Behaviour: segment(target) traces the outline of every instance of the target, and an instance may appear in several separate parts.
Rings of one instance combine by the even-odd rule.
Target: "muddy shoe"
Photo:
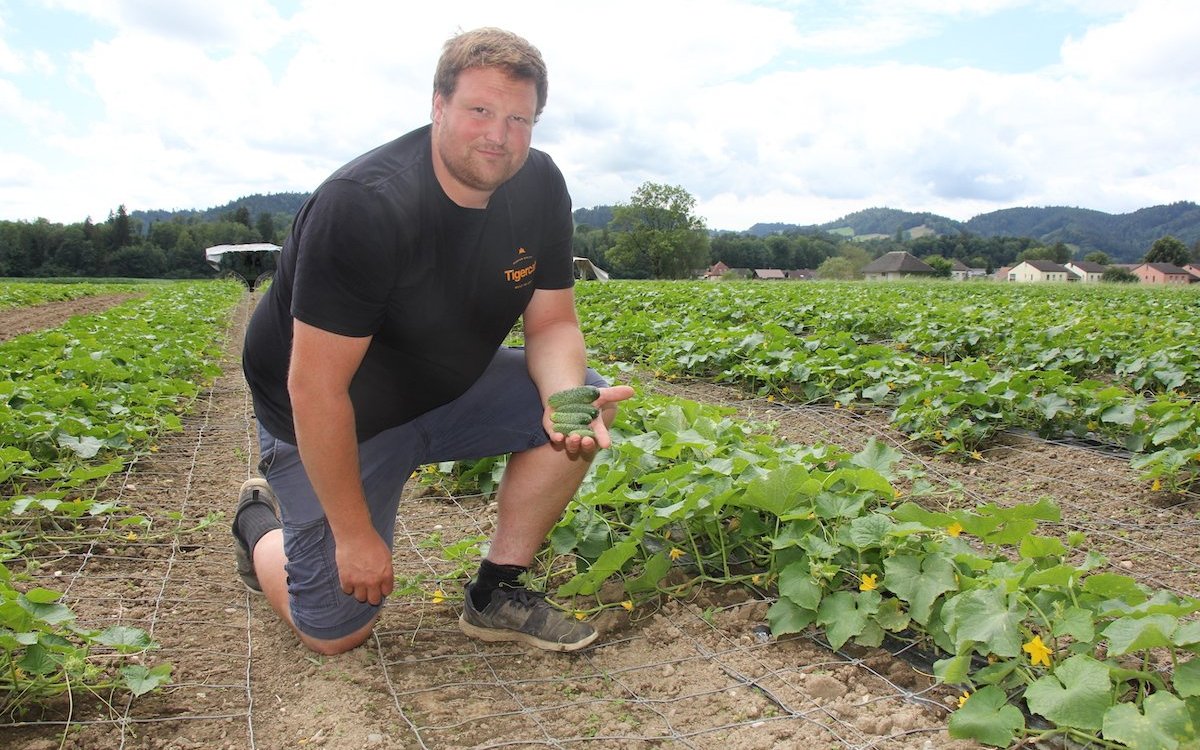
[[[489,642],[508,641],[520,641],[542,649],[554,651],[573,651],[587,646],[597,638],[597,632],[590,626],[573,618],[545,602],[545,593],[531,591],[527,589],[502,587],[493,591],[490,603],[481,611],[475,608],[471,595],[472,585],[468,583],[463,613],[459,621],[460,629],[468,636]]]
[[[235,543],[235,557],[237,574],[247,589],[253,593],[262,593],[262,589],[254,569],[253,559],[251,551],[243,540],[238,528],[239,518],[248,507],[255,505],[265,506],[274,517],[278,518],[278,506],[277,501],[267,481],[260,477],[254,477],[243,483],[232,526],[232,530]]]

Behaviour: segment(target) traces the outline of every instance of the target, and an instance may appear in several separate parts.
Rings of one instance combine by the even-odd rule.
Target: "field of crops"
[[[1057,534],[1041,528],[1062,518],[1052,499],[1010,508],[993,503],[947,511],[904,500],[892,483],[897,456],[879,443],[854,456],[804,448],[753,450],[734,426],[672,405],[623,427],[630,436],[602,464],[556,546],[591,562],[565,585],[566,592],[588,593],[636,559],[629,593],[654,589],[675,560],[690,558],[698,580],[775,582],[779,596],[769,615],[775,636],[819,625],[834,648],[848,641],[879,646],[889,632],[912,637],[944,654],[934,669],[943,682],[967,686],[962,705],[950,720],[951,735],[1004,746],[1031,729],[1012,699],[1071,739],[1163,748],[1196,735],[1200,710],[1200,628],[1193,618],[1200,600],[1138,585],[1133,577],[1110,572],[1083,532]],[[661,377],[705,378],[733,382],[769,399],[889,410],[893,426],[934,451],[975,459],[1001,431],[1020,429],[1125,448],[1143,480],[1178,504],[1193,503],[1200,470],[1200,295],[1196,291],[1000,285],[770,285],[612,284],[581,289],[581,316],[598,359],[635,363]],[[1165,655],[1172,669],[1154,671],[1154,654]]]
[[[543,676],[561,704],[564,690],[593,705],[570,730],[538,719],[533,732],[478,706],[510,699],[525,675],[482,702],[483,683],[470,683],[471,709],[492,742],[566,744],[606,735],[673,748],[723,746],[734,728],[753,748],[808,741],[841,747],[918,748],[926,731],[1003,747],[1021,738],[1064,739],[1101,747],[1184,748],[1200,727],[1200,604],[1189,585],[1157,588],[1109,558],[1082,525],[1068,522],[1053,493],[1027,502],[964,494],[954,484],[908,466],[912,457],[972,469],[1013,434],[1119,452],[1138,490],[1194,523],[1200,470],[1200,295],[1195,290],[983,284],[803,284],[610,282],[578,286],[579,312],[596,366],[640,390],[615,424],[616,445],[602,455],[541,557],[540,579],[560,603],[619,632],[652,634],[660,625],[638,613],[672,611],[704,593],[742,588],[763,605],[765,639],[738,646],[762,660],[813,639],[855,664],[862,649],[920,653],[958,699],[943,729],[935,712],[903,729],[867,717],[827,719],[814,736],[797,733],[818,720],[760,681],[736,683],[768,698],[764,708],[724,708],[725,688],[668,698],[613,678],[640,668],[612,666],[626,638],[575,664],[596,678]],[[197,666],[162,657],[156,641],[170,630],[78,620],[54,570],[105,547],[133,558],[171,532],[170,557],[195,552],[198,566],[229,541],[218,512],[193,507],[168,515],[111,498],[113,481],[129,489],[215,379],[241,382],[224,333],[245,288],[224,282],[139,287],[140,298],[49,330],[0,342],[0,519],[0,707],[19,732],[36,730],[21,717],[60,715],[64,697],[101,696],[105,705],[162,694],[152,722],[183,713],[170,696],[186,694],[194,728],[221,710],[191,708],[240,688],[224,677],[192,689]],[[456,594],[488,534],[482,526],[453,533],[444,526],[455,513],[403,519],[417,563],[410,571],[398,564],[397,618],[416,612],[413,627],[383,620],[377,646],[387,695],[407,729],[375,746],[467,746],[480,743],[472,718],[434,721],[463,687],[440,672],[436,688],[405,685],[439,670],[404,670],[404,641],[430,640],[460,679],[466,656],[445,645]],[[906,440],[905,455],[883,438],[850,450],[832,442],[789,441],[726,407],[656,391],[708,382],[785,413],[869,415]],[[481,514],[504,462],[489,460],[430,468],[422,474],[423,493],[444,493],[455,508],[479,492]],[[35,304],[73,293],[44,284],[45,294],[0,284],[0,308]],[[705,703],[689,721],[705,727],[685,730],[660,707],[685,698]],[[664,643],[655,674],[674,674],[694,657],[670,657]],[[304,656],[284,649],[270,671],[288,674]],[[125,746],[131,711],[107,724]],[[724,610],[714,605],[699,624],[720,630]],[[216,603],[205,617],[218,621],[238,609]],[[89,585],[82,565],[74,589]],[[422,708],[426,691],[441,702]]]

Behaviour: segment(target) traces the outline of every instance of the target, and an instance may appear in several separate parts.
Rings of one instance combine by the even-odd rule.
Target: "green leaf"
[[[152,646],[153,642],[145,631],[132,627],[115,625],[107,628],[96,636],[95,640],[100,644],[111,647],[123,652],[144,650]]]
[[[24,595],[28,601],[37,604],[51,604],[58,601],[62,597],[62,593],[39,587],[27,591]]]
[[[991,653],[1001,657],[1016,657],[1020,655],[1021,645],[1020,625],[1028,612],[1013,596],[1011,602],[1005,592],[998,588],[973,590],[956,596],[951,623],[946,627],[957,643],[973,641],[985,647],[984,653]]]
[[[884,587],[908,604],[913,620],[923,625],[927,624],[934,604],[940,596],[947,592],[957,590],[958,586],[955,579],[955,568],[952,561],[940,555],[931,554],[927,556],[899,555],[884,560]]]
[[[1182,697],[1191,697],[1200,696],[1200,659],[1192,659],[1177,666],[1173,675],[1173,684],[1176,693]]]
[[[1058,665],[1054,672],[1038,679],[1025,690],[1025,698],[1030,710],[1059,725],[1092,731],[1099,730],[1104,720],[1105,713],[1113,703],[1112,686],[1108,666],[1083,654],[1073,656]]]
[[[47,675],[59,669],[60,658],[37,643],[26,647],[24,656],[15,664],[21,669],[30,674],[39,675]]]
[[[816,611],[820,603],[823,592],[821,586],[812,580],[808,563],[804,560],[789,565],[780,572],[779,591],[780,595],[787,598],[802,609]]]
[[[1112,424],[1127,426],[1133,425],[1136,417],[1136,413],[1134,405],[1130,403],[1120,403],[1107,408],[1100,414],[1101,421]]]
[[[1151,438],[1151,442],[1155,445],[1160,445],[1172,441],[1181,435],[1192,431],[1194,423],[1192,419],[1180,419],[1169,422],[1155,431]]]
[[[1058,537],[1047,537],[1030,534],[1024,537],[1020,542],[1019,552],[1022,558],[1030,559],[1042,557],[1061,557],[1066,553],[1066,547]]]
[[[558,589],[558,595],[565,597],[580,594],[587,595],[595,593],[609,576],[620,570],[637,551],[638,545],[636,539],[627,539],[604,551],[592,566],[586,572],[578,574]]]
[[[1148,695],[1143,704],[1144,713],[1138,711],[1137,707],[1129,703],[1121,703],[1110,707],[1103,717],[1103,737],[1108,740],[1122,743],[1133,750],[1174,750],[1185,747],[1195,748],[1198,735],[1198,728],[1184,701],[1168,693],[1158,692]]]
[[[1177,618],[1169,615],[1153,615],[1141,618],[1123,617],[1115,620],[1102,631],[1102,635],[1110,641],[1108,651],[1111,656],[1118,656],[1135,651],[1172,645],[1171,635],[1179,625]]]
[[[875,471],[889,481],[894,479],[893,466],[902,459],[902,454],[887,444],[871,438],[863,450],[851,457],[851,463],[856,466]]]
[[[1083,588],[1086,592],[1096,594],[1103,598],[1110,598],[1119,599],[1127,603],[1136,604],[1143,602],[1148,598],[1142,589],[1132,577],[1114,573],[1098,573],[1087,577],[1083,582]]]
[[[960,653],[949,658],[935,661],[933,667],[934,675],[940,682],[951,685],[965,684],[970,676],[972,653],[971,649],[965,649]]]
[[[767,476],[755,479],[747,485],[746,490],[739,500],[730,502],[733,504],[751,506],[780,516],[807,501],[820,490],[820,482],[811,477],[805,467],[794,464],[790,464],[771,471]]]
[[[162,664],[150,669],[141,664],[124,666],[119,670],[127,687],[135,697],[140,696],[160,686],[169,682],[171,670],[171,664]]]
[[[780,598],[768,609],[768,620],[772,634],[779,636],[801,632],[814,622],[817,616],[816,611],[802,608],[787,598]]]
[[[1090,611],[1076,607],[1070,607],[1060,616],[1053,619],[1053,636],[1058,637],[1069,636],[1077,642],[1090,643],[1095,637],[1095,630],[1093,616]]]
[[[850,524],[848,532],[848,539],[852,546],[860,552],[871,548],[880,547],[894,525],[888,517],[878,513],[874,513],[856,518]]]
[[[868,617],[878,611],[882,597],[875,591],[864,592],[860,594],[844,591],[839,591],[825,597],[821,602],[817,615],[817,622],[826,627],[826,636],[834,649],[840,648],[849,639],[862,634],[867,625]]]
[[[1007,703],[1005,693],[997,686],[986,686],[972,694],[964,705],[951,715],[949,723],[949,735],[957,739],[973,739],[985,744],[997,747],[1008,747],[1016,735],[1025,728],[1024,716],[1017,708]]]

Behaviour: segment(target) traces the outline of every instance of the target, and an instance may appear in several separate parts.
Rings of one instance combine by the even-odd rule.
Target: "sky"
[[[563,169],[576,209],[623,203],[646,181],[682,187],[696,199],[695,213],[712,229],[744,230],[761,221],[819,225],[871,206],[934,213],[962,221],[989,211],[1020,206],[1072,206],[1116,213],[1183,200],[1200,201],[1200,6],[1195,0],[643,0],[408,3],[384,0],[0,0],[0,221],[100,222],[116,210],[207,209],[254,193],[309,192],[342,163],[429,121],[432,73],[444,40],[461,30],[497,25],[521,34],[541,50],[550,71],[549,102],[532,138]]]

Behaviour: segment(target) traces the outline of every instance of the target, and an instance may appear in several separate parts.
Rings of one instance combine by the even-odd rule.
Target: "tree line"
[[[861,279],[863,266],[890,251],[905,251],[927,262],[939,276],[949,277],[955,261],[990,273],[1026,260],[1051,260],[1060,264],[1075,260],[1085,260],[1108,266],[1111,260],[1106,253],[1096,250],[1076,258],[1077,249],[1061,241],[1048,245],[1032,237],[980,236],[961,230],[915,237],[899,228],[888,238],[853,239],[814,227],[784,229],[766,234],[752,232],[707,232],[703,220],[694,214],[695,199],[683,187],[644,183],[626,204],[575,211],[574,254],[588,258],[617,278],[694,278],[718,261],[732,269],[809,270],[819,279]],[[1178,265],[1200,261],[1200,240],[1192,248],[1170,235],[1159,238],[1142,258],[1147,262],[1166,262]],[[1137,280],[1133,275],[1115,266],[1107,278],[1114,281]]]
[[[1074,259],[1110,264],[1108,255],[1097,251],[1075,259],[1073,247],[1061,241],[1048,245],[1029,237],[981,236],[962,231],[917,236],[897,228],[892,236],[862,240],[813,227],[784,229],[766,234],[751,232],[710,232],[695,211],[696,200],[684,187],[647,182],[640,186],[626,203],[575,210],[574,255],[588,258],[616,278],[645,279],[695,278],[717,261],[736,269],[810,270],[821,279],[861,279],[861,268],[885,253],[901,249],[925,261],[941,276],[948,276],[955,261],[990,272],[1025,260],[1046,259],[1061,263]],[[102,223],[53,224],[42,218],[32,222],[0,221],[0,277],[76,277],[205,278],[218,274],[204,259],[203,249],[214,245],[265,242],[279,244],[289,228],[290,213],[262,211],[254,216],[246,205],[230,205],[222,212],[147,213],[145,221],[130,216],[123,204]],[[1180,264],[1200,261],[1200,240],[1191,247],[1168,235],[1160,238],[1145,252],[1144,261]],[[238,256],[224,259],[222,265],[250,280],[273,266],[270,257]],[[1110,280],[1129,280],[1114,266]],[[274,198],[293,200],[304,196],[290,194]]]
[[[277,242],[281,234],[279,217],[264,212],[253,218],[245,207],[239,207],[215,221],[179,216],[146,224],[130,217],[122,204],[102,223],[93,223],[90,217],[82,222],[64,225],[39,218],[35,221],[0,221],[0,277],[120,277],[143,278],[210,278],[218,274],[204,259],[204,249],[215,245],[266,242]],[[246,259],[230,259],[231,266]]]

